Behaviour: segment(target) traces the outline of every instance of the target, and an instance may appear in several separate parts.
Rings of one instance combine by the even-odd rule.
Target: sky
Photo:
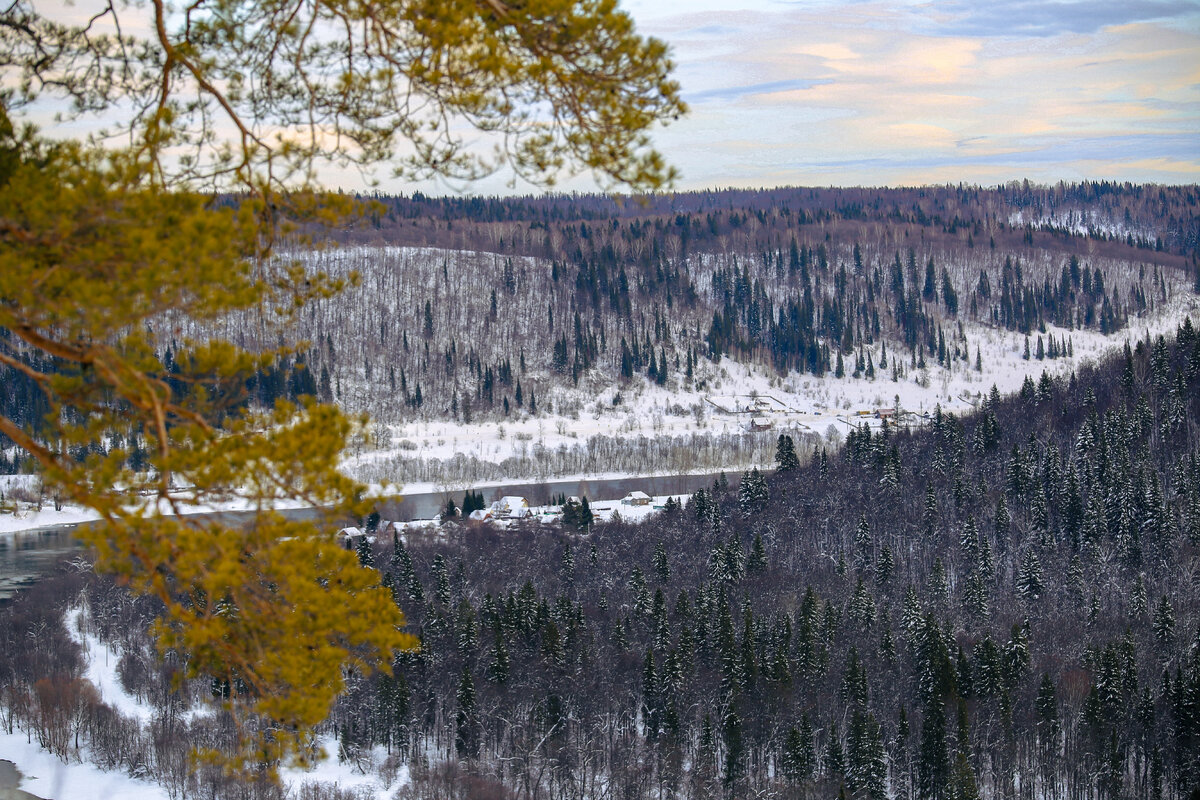
[[[642,33],[668,42],[689,115],[653,132],[656,147],[681,173],[676,189],[790,186],[885,186],[960,183],[991,185],[1025,179],[1041,183],[1089,179],[1166,183],[1200,183],[1200,0],[860,0],[619,0]],[[374,173],[378,189],[391,192],[529,194],[539,190],[502,172],[474,183],[400,183],[381,168]],[[325,184],[353,190],[370,185],[358,173],[325,171],[320,176]],[[587,174],[561,181],[558,191],[593,191],[598,184]],[[90,0],[68,6],[45,0],[60,13],[83,15]],[[79,136],[81,132],[60,124],[60,134]]]
[[[798,0],[622,0],[643,33],[669,42],[690,115],[654,133],[656,145],[682,173],[679,189],[805,185],[890,186],[963,182],[988,185],[1023,179],[1046,183],[1092,179],[1166,183],[1200,183],[1200,0],[942,0],[938,2]],[[477,193],[511,193],[499,175],[472,188]],[[588,190],[595,183],[585,178],[565,182],[562,188]]]

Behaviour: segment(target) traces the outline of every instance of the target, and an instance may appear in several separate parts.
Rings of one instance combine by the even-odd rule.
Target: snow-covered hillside
[[[1131,321],[1125,330],[1107,336],[1091,330],[1069,330],[1048,325],[1045,333],[1031,335],[1031,357],[1024,358],[1026,336],[974,323],[963,324],[963,339],[955,342],[964,356],[941,367],[935,362],[917,370],[905,359],[905,375],[894,379],[891,368],[877,368],[874,379],[793,373],[782,378],[768,368],[751,366],[724,357],[717,363],[699,362],[695,380],[670,388],[639,378],[624,386],[598,378],[579,389],[557,387],[550,399],[566,413],[540,414],[517,413],[503,421],[425,420],[376,426],[377,447],[352,454],[345,469],[366,482],[390,481],[412,492],[464,488],[483,478],[511,480],[622,474],[674,474],[773,467],[775,437],[786,432],[800,443],[836,445],[855,424],[878,424],[875,411],[895,408],[921,415],[940,408],[957,413],[967,413],[994,384],[1003,395],[1019,390],[1026,377],[1067,374],[1082,362],[1099,360],[1131,340],[1174,330],[1186,314],[1200,322],[1200,297],[1182,292],[1170,303]],[[1066,342],[1072,355],[1036,359],[1037,336]],[[653,443],[675,440],[693,447],[668,451],[669,460],[656,460]],[[724,437],[731,447],[696,451],[695,442]],[[595,468],[556,473],[550,470],[555,461],[582,465],[595,464]],[[763,412],[730,414],[725,409],[748,406],[763,397]],[[624,442],[623,469],[614,466],[613,442]],[[772,425],[758,434],[747,431],[752,419]],[[880,348],[874,348],[873,363],[879,364]]]
[[[17,727],[11,733],[0,729],[0,759],[13,762],[23,777],[18,788],[35,796],[52,800],[171,800],[180,796],[181,785],[166,786],[125,770],[105,770],[96,766],[87,745],[78,750],[71,748],[64,759],[39,746],[35,732]],[[402,765],[385,785],[379,768],[387,758],[382,748],[360,757],[360,763],[339,762],[336,737],[331,734],[321,737],[318,745],[328,756],[310,770],[284,769],[280,780],[288,797],[314,796],[315,789],[321,788],[328,792],[338,788],[359,800],[389,800],[406,781],[407,770]],[[118,669],[124,651],[116,643],[104,643],[91,628],[87,606],[77,606],[68,610],[63,621],[68,634],[82,649],[85,662],[82,679],[96,690],[99,700],[142,729],[149,729],[159,711],[143,699],[133,696],[123,688]],[[190,717],[208,712],[200,707],[184,712]]]

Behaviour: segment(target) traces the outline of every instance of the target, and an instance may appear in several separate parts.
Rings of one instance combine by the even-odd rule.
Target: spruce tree
[[[860,568],[870,567],[872,560],[872,537],[870,527],[864,512],[860,516],[854,535],[856,566]]]
[[[857,707],[852,712],[847,739],[848,760],[847,771],[847,783],[850,790],[860,796],[868,797],[874,800],[882,800],[886,797],[885,784],[887,773],[887,758],[883,743],[881,729],[874,716]]]
[[[734,794],[737,785],[741,782],[745,772],[745,744],[743,740],[742,721],[731,703],[725,715],[722,728],[725,751],[724,767],[722,780],[728,791]]]
[[[670,577],[670,569],[664,545],[661,539],[656,542],[653,557],[652,569],[659,583],[666,584]]]
[[[762,538],[761,533],[756,532],[753,541],[751,551],[746,561],[746,572],[753,574],[760,574],[765,571],[768,565],[764,544]]]
[[[475,758],[478,754],[478,727],[475,691],[473,682],[469,669],[464,667],[460,677],[456,694],[455,731],[455,749],[460,758]]]
[[[826,748],[823,759],[823,766],[827,779],[835,783],[839,782],[845,777],[845,755],[837,721],[833,719],[829,724]]]
[[[491,659],[487,667],[486,676],[489,681],[501,685],[508,683],[510,668],[510,661],[502,630],[497,626],[495,633]]]
[[[1041,564],[1035,551],[1029,549],[1023,560],[1016,581],[1016,587],[1018,592],[1026,601],[1031,603],[1039,600],[1043,592],[1042,571]]]
[[[785,739],[781,761],[781,766],[784,776],[789,782],[796,783],[806,781],[811,777],[815,760],[814,741],[813,732],[808,716],[804,714],[799,728],[794,726],[790,728]]]
[[[1152,626],[1153,633],[1165,657],[1171,649],[1175,641],[1175,628],[1176,624],[1174,611],[1167,595],[1163,594],[1160,599],[1160,603],[1156,604]]]
[[[739,489],[738,498],[739,509],[745,514],[756,514],[765,508],[769,498],[768,490],[764,476],[756,468],[744,473]]]
[[[799,461],[795,449],[793,440],[791,436],[784,434],[780,434],[777,441],[775,460],[777,465],[777,472],[783,473],[794,469],[799,466]]]
[[[942,697],[934,696],[926,704],[922,718],[919,750],[917,755],[918,789],[918,797],[922,800],[942,800],[950,797],[949,790],[951,765],[946,739],[946,723]]]
[[[356,537],[356,551],[360,565],[365,568],[374,569],[374,557],[372,548],[367,535],[364,534]]]

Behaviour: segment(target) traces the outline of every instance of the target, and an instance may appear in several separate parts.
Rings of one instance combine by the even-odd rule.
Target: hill
[[[1200,778],[1200,631],[1195,574],[1200,536],[1200,337],[1190,316],[1172,337],[1150,336],[1101,364],[1083,366],[1067,377],[1029,379],[1015,395],[994,394],[973,414],[936,413],[930,427],[908,431],[859,429],[839,452],[819,451],[812,463],[760,478],[751,473],[696,494],[689,504],[636,525],[612,522],[583,535],[534,527],[445,526],[442,534],[379,543],[359,556],[378,568],[423,646],[397,659],[395,678],[354,679],[327,726],[343,762],[393,777],[407,764],[403,796],[769,797],[849,796],[942,798],[1007,796],[1186,797]],[[48,590],[5,613],[5,641],[24,641],[32,628],[43,630],[34,659],[6,646],[13,686],[31,685],[53,668],[69,677],[79,662],[56,629],[75,590]],[[157,742],[221,741],[210,719],[178,713],[202,687],[146,692],[138,686],[167,686],[171,667],[139,675],[130,660],[121,679],[158,713],[175,707]],[[97,635],[131,653],[147,652],[146,613],[105,582],[89,578],[84,592]],[[91,758],[118,765],[152,729],[122,721],[122,737],[108,736],[104,715],[92,715],[79,728]],[[3,700],[12,725],[36,726],[56,715],[29,716],[59,695],[39,693],[30,707]],[[198,792],[221,786],[213,773],[171,774]],[[161,775],[172,760],[164,759],[147,774]]]

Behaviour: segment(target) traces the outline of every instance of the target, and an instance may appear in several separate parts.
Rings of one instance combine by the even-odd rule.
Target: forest
[[[894,396],[886,383],[988,368],[985,338],[996,329],[1025,336],[1030,357],[1050,359],[1072,354],[1074,330],[1116,335],[1137,315],[1157,312],[1200,288],[1196,188],[1085,183],[1059,186],[931,187],[920,189],[789,189],[685,193],[640,199],[577,195],[497,199],[364,196],[361,215],[316,235],[328,246],[283,246],[281,257],[351,286],[334,297],[314,299],[281,329],[267,324],[253,311],[203,323],[164,318],[149,329],[168,384],[177,383],[175,354],[186,341],[221,336],[258,351],[294,346],[274,362],[244,376],[232,405],[270,406],[277,400],[312,396],[373,417],[380,454],[354,473],[359,479],[461,484],[622,468],[647,471],[646,449],[611,425],[590,443],[556,440],[539,452],[405,452],[403,426],[576,420],[584,413],[617,415],[619,399],[650,389],[678,396],[662,412],[685,417],[720,381],[723,364],[739,363],[789,382],[806,379],[878,383],[881,398]],[[705,429],[699,412],[696,427],[672,444],[656,440],[656,462],[683,471],[762,463],[763,445]],[[13,366],[0,367],[0,411],[37,433],[47,409],[35,382]],[[135,467],[146,449],[142,431],[114,429],[96,448],[126,448]],[[41,371],[55,366],[16,343],[0,338],[0,351]],[[0,448],[0,473],[28,470],[18,450]]]
[[[338,742],[332,757],[374,774],[400,798],[817,798],[1187,798],[1200,782],[1200,368],[1200,335],[1189,317],[1171,337],[1145,337],[1103,364],[1086,364],[1066,378],[1031,379],[1014,396],[991,395],[977,414],[937,414],[928,429],[858,431],[837,451],[820,450],[804,464],[781,435],[777,471],[726,478],[639,526],[615,522],[581,532],[448,523],[440,534],[385,538],[359,551],[403,610],[421,648],[397,655],[392,675],[353,676],[324,730]],[[160,781],[177,797],[281,797],[287,792],[269,783],[232,785],[218,770],[188,770],[190,745],[220,746],[231,735],[221,714],[193,714],[200,697],[231,688],[178,679],[183,652],[155,661],[147,627],[155,608],[75,564],[0,611],[0,727],[24,731],[65,760],[79,758]],[[67,620],[123,652],[116,669],[122,686],[154,710],[140,721],[108,708],[81,677],[82,657]],[[295,797],[355,798],[350,791],[315,784],[289,790]]]
[[[1038,335],[1050,325],[1112,333],[1124,328],[1128,318],[1200,285],[1195,187],[1154,187],[1090,183],[1052,187],[935,187],[917,190],[791,189],[686,193],[645,199],[578,196],[492,199],[372,197],[362,220],[330,235],[344,247],[292,253],[312,269],[339,277],[357,273],[362,285],[335,299],[311,303],[293,334],[310,343],[309,362],[321,395],[388,421],[452,417],[468,421],[557,411],[573,401],[568,389],[630,381],[636,376],[671,388],[705,381],[705,364],[722,356],[787,372],[861,377],[868,371],[901,378],[916,364],[970,363],[976,353],[959,333],[969,323]]]

